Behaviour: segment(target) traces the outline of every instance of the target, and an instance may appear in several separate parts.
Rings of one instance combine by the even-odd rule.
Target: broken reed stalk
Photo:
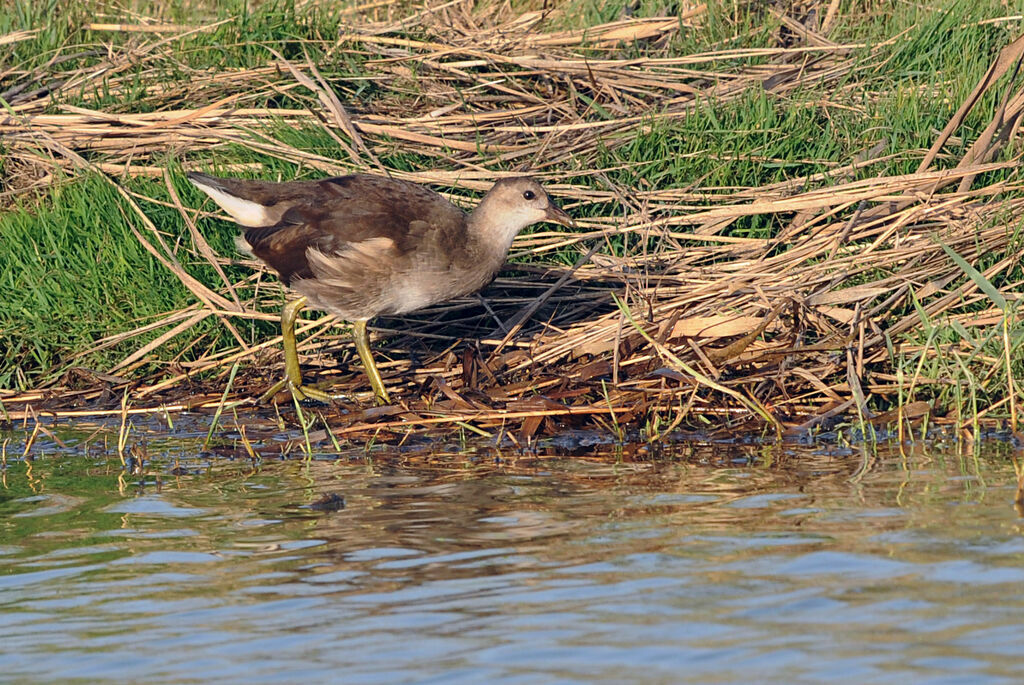
[[[213,315],[238,342],[236,350],[208,348],[174,374],[138,379],[131,394],[170,406],[217,406],[214,393],[174,404],[182,383],[198,374],[227,374],[279,344],[279,337],[248,346],[233,321],[275,319],[266,306],[280,295],[255,278],[232,283],[222,268],[230,258],[214,253],[195,225],[199,212],[180,200],[165,162],[169,153],[201,160],[204,152],[229,144],[326,174],[382,170],[380,158],[397,144],[438,164],[409,171],[388,170],[394,177],[456,189],[454,199],[487,189],[498,170],[517,164],[536,172],[564,206],[598,213],[580,217],[581,232],[541,231],[516,241],[515,258],[577,251],[574,267],[513,265],[547,280],[501,278],[488,292],[489,312],[467,301],[435,307],[410,321],[382,323],[394,361],[380,365],[391,383],[403,384],[401,416],[373,410],[358,412],[338,436],[456,425],[484,432],[518,420],[527,443],[544,422],[605,414],[627,423],[687,401],[683,413],[722,417],[726,424],[754,417],[782,433],[784,421],[806,430],[850,409],[865,412],[869,397],[895,397],[903,409],[903,376],[891,373],[891,345],[928,319],[944,318],[963,326],[1002,325],[1005,380],[1014,430],[1017,408],[1009,327],[1019,316],[991,284],[1021,261],[1003,218],[1024,210],[1019,177],[976,183],[1017,167],[1018,159],[998,159],[1024,114],[1024,94],[1013,73],[995,117],[954,167],[935,168],[943,147],[986,93],[1015,68],[1024,53],[1024,37],[1008,45],[926,152],[915,173],[859,178],[855,175],[905,153],[876,145],[828,170],[752,189],[634,188],[557,183],[569,162],[588,170],[577,176],[607,179],[598,154],[666,123],[693,115],[702,101],[726,102],[757,88],[776,95],[837,82],[866,67],[852,55],[864,45],[839,45],[809,28],[801,33],[806,45],[676,56],[619,56],[612,48],[630,40],[664,42],[707,10],[695,5],[679,19],[622,20],[580,31],[542,32],[542,12],[480,24],[453,7],[393,21],[349,27],[326,51],[373,46],[382,56],[364,62],[365,79],[397,99],[413,77],[423,93],[419,105],[352,113],[342,104],[349,87],[328,82],[309,57],[298,61],[268,47],[266,62],[244,69],[195,71],[176,56],[174,27],[156,24],[139,34],[174,34],[122,51],[114,47],[102,68],[65,74],[61,86],[31,96],[11,95],[0,125],[12,161],[45,170],[34,189],[85,169],[112,175],[162,177],[171,202],[134,193],[111,179],[131,212],[134,237],[196,297],[194,304],[99,342],[110,347],[161,330],[110,369],[122,374],[159,357],[162,347]],[[342,151],[342,162],[271,138],[267,132],[280,123],[323,130]],[[102,77],[108,94],[133,92],[135,111],[61,104],[60,90],[81,92]],[[926,375],[926,362],[941,354],[930,335],[922,347],[906,343],[902,352],[919,355],[905,398],[943,379]],[[145,206],[174,207],[188,231],[172,246],[149,218]],[[728,235],[726,229],[747,217],[772,217],[783,227],[771,238]],[[173,85],[154,79],[139,91],[132,65],[156,75],[160,63],[175,63],[193,78]],[[324,361],[336,337],[321,335],[301,343],[306,362]],[[599,252],[609,239],[627,236],[643,247],[620,257]],[[194,258],[214,268],[218,285],[200,283],[183,264]],[[342,388],[359,389],[355,380],[324,365],[321,372]],[[289,100],[288,108],[250,106],[269,94]],[[413,367],[407,351],[427,345],[432,355]],[[255,392],[241,373],[235,401]],[[40,402],[39,392],[4,398],[8,402]],[[394,35],[415,27],[430,40]],[[988,254],[1002,257],[981,270],[973,268]],[[161,107],[164,102],[195,102],[189,109]],[[604,50],[600,58],[579,59],[582,50]],[[233,168],[259,175],[259,162]],[[323,319],[305,324],[306,332],[332,323]],[[100,393],[86,390],[74,395],[79,402]],[[28,39],[11,33],[0,44]],[[462,90],[478,96],[452,102]],[[473,342],[458,358],[460,340]]]
[[[690,375],[699,385],[703,385],[731,397],[749,409],[753,414],[758,415],[768,424],[776,428],[779,437],[783,430],[782,425],[755,400],[751,400],[734,390],[712,380],[689,365],[652,337],[635,319],[631,311],[621,301],[616,298],[616,304],[633,327],[662,357],[678,370]]]

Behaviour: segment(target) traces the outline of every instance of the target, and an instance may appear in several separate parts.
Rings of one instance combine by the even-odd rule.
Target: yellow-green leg
[[[366,320],[353,322],[352,334],[355,342],[357,351],[364,366],[365,372],[369,380],[379,404],[384,405],[390,404],[390,399],[372,355],[369,344]]]
[[[298,315],[307,303],[307,297],[301,297],[286,304],[282,310],[281,324],[285,365],[285,377],[273,385],[260,399],[261,403],[268,401],[284,388],[288,388],[297,401],[311,399],[323,402],[329,402],[333,399],[329,394],[311,387],[303,386],[298,358],[295,325]]]

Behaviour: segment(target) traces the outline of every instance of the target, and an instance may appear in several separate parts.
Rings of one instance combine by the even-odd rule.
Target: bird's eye
[[[534,199],[535,197],[535,193],[531,190],[526,190],[523,194],[523,198],[528,201]]]

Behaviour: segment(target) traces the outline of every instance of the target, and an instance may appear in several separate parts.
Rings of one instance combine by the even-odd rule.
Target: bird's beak
[[[575,221],[564,211],[552,202],[549,202],[546,212],[546,220],[552,222],[560,224],[567,227],[574,228],[576,225]]]

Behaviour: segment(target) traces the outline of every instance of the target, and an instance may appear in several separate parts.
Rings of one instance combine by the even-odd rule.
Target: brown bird
[[[331,395],[302,384],[294,330],[297,315],[306,304],[330,312],[351,323],[356,347],[378,402],[391,403],[370,351],[366,322],[377,315],[399,315],[477,291],[488,283],[504,263],[514,237],[527,226],[546,220],[573,227],[573,219],[555,204],[536,180],[524,177],[500,179],[468,215],[440,195],[415,183],[368,175],[350,175],[314,181],[272,182],[216,177],[190,171],[188,179],[208,195],[244,229],[237,245],[275,270],[285,284],[301,296],[285,305],[281,315],[286,374],[261,399],[268,399],[287,386],[297,399],[331,400]]]

